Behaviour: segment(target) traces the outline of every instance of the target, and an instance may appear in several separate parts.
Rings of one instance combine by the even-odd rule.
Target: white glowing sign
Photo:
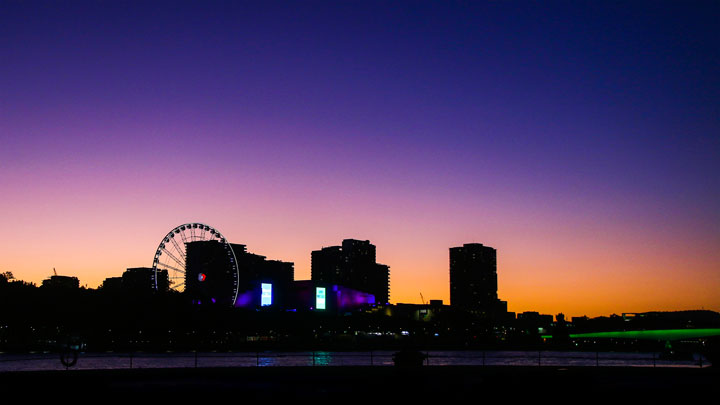
[[[326,308],[326,289],[322,287],[317,287],[316,290],[316,309],[321,310],[327,309]]]
[[[261,306],[268,306],[272,304],[272,284],[268,283],[262,283],[261,286]]]

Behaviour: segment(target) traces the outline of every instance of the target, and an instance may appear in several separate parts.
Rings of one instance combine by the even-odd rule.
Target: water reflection
[[[392,366],[394,351],[344,352],[318,351],[314,352],[242,352],[218,353],[81,353],[74,369],[176,368],[213,367],[259,367],[328,366]],[[429,351],[426,364],[433,366],[610,366],[626,367],[630,366],[653,367],[706,367],[711,364],[704,358],[697,354],[691,359],[681,360],[661,360],[658,353],[566,352],[538,351]],[[16,354],[0,354],[0,371],[62,370],[66,368],[60,363],[58,353],[46,353]]]

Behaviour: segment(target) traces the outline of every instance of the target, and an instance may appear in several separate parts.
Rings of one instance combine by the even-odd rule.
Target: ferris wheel
[[[185,292],[188,271],[187,266],[187,247],[189,243],[214,241],[220,244],[222,259],[224,263],[223,267],[232,285],[228,285],[228,292],[233,298],[232,304],[237,299],[238,289],[238,278],[239,274],[236,257],[229,242],[217,229],[201,223],[187,223],[174,228],[162,239],[156,251],[153,261],[153,268],[156,290],[163,289],[158,280],[163,280],[166,272],[170,289],[179,292]],[[198,275],[204,279],[205,274]]]

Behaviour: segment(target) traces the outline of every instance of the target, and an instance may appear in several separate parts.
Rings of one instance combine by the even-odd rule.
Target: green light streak
[[[570,338],[606,338],[629,339],[664,340],[675,340],[690,339],[714,336],[720,336],[720,328],[712,329],[679,329],[657,330],[625,331],[601,332],[574,334],[570,334]]]

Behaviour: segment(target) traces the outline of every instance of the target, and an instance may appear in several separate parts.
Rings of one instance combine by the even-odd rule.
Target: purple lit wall
[[[340,286],[338,286],[337,290],[333,289],[333,291],[336,295],[337,306],[338,310],[352,310],[366,305],[375,303],[375,299],[374,295],[356,290]]]
[[[311,280],[294,281],[292,289],[291,309],[304,310],[315,310],[316,300],[316,287],[324,287],[326,295],[326,309],[328,312],[339,311],[349,311],[363,307],[374,303],[375,299],[374,295],[342,286],[336,285],[317,284]]]
[[[235,307],[240,308],[250,308],[254,306],[254,301],[255,295],[253,290],[243,292],[239,293],[237,299],[235,303]]]

